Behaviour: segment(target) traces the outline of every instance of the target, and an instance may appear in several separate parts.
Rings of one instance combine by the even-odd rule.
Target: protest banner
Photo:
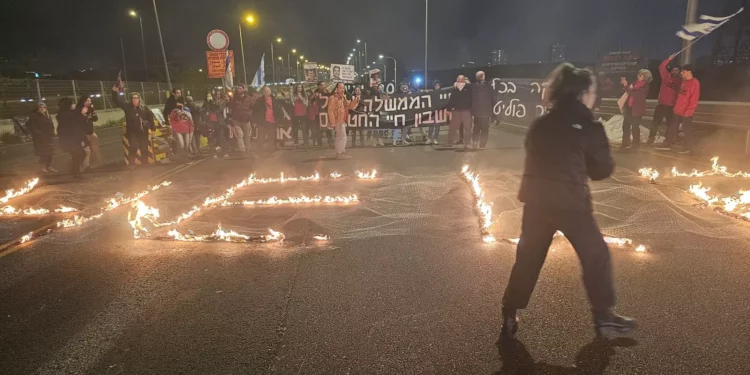
[[[376,129],[390,129],[394,128],[445,125],[450,122],[451,114],[447,109],[453,88],[451,87],[435,91],[422,91],[411,93],[397,93],[390,95],[386,94],[378,97],[363,98],[356,110],[352,111],[347,122],[349,127]],[[545,90],[543,81],[536,79],[494,79],[490,81],[496,96],[493,101],[493,118],[513,124],[529,124],[536,118],[547,112],[542,100]],[[327,126],[327,98],[323,98],[324,103],[319,120],[319,125],[323,127]]]
[[[602,56],[597,65],[596,69],[597,73],[612,74],[623,74],[634,73],[643,68],[647,68],[647,60],[640,52],[629,50],[621,50],[609,52]]]
[[[331,82],[343,82],[347,83],[354,82],[355,78],[355,70],[353,65],[331,64]]]
[[[305,82],[312,83],[316,82],[317,80],[317,66],[318,64],[314,62],[308,62],[303,65],[305,76]]]
[[[207,72],[208,78],[224,78],[226,71],[226,55],[228,51],[231,60],[232,74],[234,76],[236,76],[236,70],[234,60],[234,55],[232,49],[227,51],[206,51],[207,65]]]

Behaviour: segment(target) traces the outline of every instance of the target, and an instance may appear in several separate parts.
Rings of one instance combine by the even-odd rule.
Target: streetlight
[[[387,56],[385,56],[381,54],[380,56],[379,54],[379,59],[392,59],[394,63],[394,85],[398,85],[397,76],[397,63],[395,58]]]
[[[364,41],[364,59],[365,61],[368,60],[367,47],[367,43],[368,42]],[[357,39],[357,42],[358,44],[362,41],[359,39]]]
[[[137,17],[139,20],[141,33],[142,45],[143,58],[144,62],[144,66],[146,81],[148,81],[148,78],[147,61],[145,43],[142,18],[135,10],[130,10],[128,14],[132,17]]]
[[[172,85],[167,62],[163,41],[158,14],[158,12],[156,4],[156,0],[152,0],[153,3],[158,32],[161,47],[165,70],[168,88],[171,92],[172,89]]]
[[[274,45],[272,40],[271,45],[271,54],[272,68],[272,72],[274,77],[274,81],[276,81],[277,78],[275,68],[274,49]],[[278,37],[275,41],[280,44],[282,43],[282,38]]]
[[[244,82],[247,86],[247,77],[245,57],[244,48],[243,36],[242,27],[242,22],[239,22],[238,25],[240,39],[242,59]],[[244,19],[247,23],[252,25],[255,24],[255,17],[252,15],[247,15]]]
[[[291,75],[291,60],[289,52],[288,53],[287,59],[288,65],[288,74]],[[297,49],[292,49],[291,52],[292,54],[296,54]]]
[[[203,69],[200,69],[197,71],[202,72],[203,72]]]

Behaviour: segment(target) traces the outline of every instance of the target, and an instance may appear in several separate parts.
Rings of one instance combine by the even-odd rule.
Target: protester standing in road
[[[480,149],[484,149],[488,140],[489,124],[493,109],[495,93],[491,85],[485,79],[485,74],[482,70],[476,73],[477,83],[471,85],[472,93],[472,103],[473,129],[470,148]]]
[[[257,156],[264,156],[272,154],[275,148],[278,125],[284,118],[284,113],[280,102],[273,96],[269,86],[264,86],[262,90],[263,96],[255,102],[253,109],[253,114],[254,122],[258,124],[258,139]]]
[[[71,173],[74,178],[82,178],[81,173],[82,165],[85,155],[84,148],[86,144],[85,116],[80,112],[75,110],[73,101],[68,98],[62,98],[59,102],[59,111],[57,115],[57,119],[58,125],[57,130],[61,145],[71,156]]]
[[[580,259],[583,271],[583,280],[592,308],[597,335],[603,337],[627,333],[635,329],[635,320],[617,315],[613,309],[615,301],[610,253],[594,218],[588,179],[599,180],[608,178],[614,169],[607,136],[601,123],[595,121],[591,111],[596,99],[596,84],[591,73],[566,63],[559,66],[551,75],[545,99],[552,104],[551,111],[534,121],[529,130],[525,142],[526,158],[519,198],[525,204],[522,221],[522,234],[516,250],[516,260],[503,298],[501,340],[513,338],[518,328],[517,310],[526,308],[533,291],[553,237],[558,230],[563,232],[574,248]]]
[[[223,112],[218,102],[216,101],[213,93],[209,92],[207,94],[201,110],[201,117],[205,123],[205,126],[208,130],[210,134],[209,139],[209,146],[214,157],[216,158],[221,155],[228,157],[228,147],[227,128],[224,121]]]
[[[169,120],[175,140],[176,140],[182,155],[189,155],[192,142],[192,135],[194,131],[194,125],[191,114],[187,111],[185,109],[182,101],[178,101],[175,109],[170,113]]]
[[[335,129],[335,150],[337,159],[347,159],[350,157],[344,154],[347,141],[346,130],[349,110],[356,108],[359,103],[360,97],[355,95],[350,102],[345,96],[343,83],[337,83],[335,89],[334,94],[329,98],[327,114],[328,112],[329,127]]]
[[[59,172],[52,167],[52,159],[54,152],[54,135],[55,131],[54,126],[45,103],[40,101],[30,114],[27,123],[26,123],[32,138],[35,155],[39,157],[39,163],[43,166],[41,171],[44,173],[55,172]]]
[[[182,93],[180,89],[174,88],[171,94],[167,100],[164,107],[163,114],[165,121],[169,122],[169,117],[172,112],[177,106],[177,101],[182,97]]]
[[[92,164],[101,163],[101,155],[98,138],[94,131],[95,128],[94,123],[98,121],[98,116],[94,110],[94,107],[91,98],[87,95],[82,95],[79,99],[75,110],[79,112],[85,117],[85,128],[87,136],[87,140],[85,150],[85,156],[82,167],[85,170],[90,169]]]
[[[440,130],[440,125],[428,125],[427,128],[427,136],[426,145],[435,144],[433,145],[438,145],[438,141]],[[439,92],[441,88],[441,83],[438,79],[433,82],[433,92]]]
[[[191,146],[193,151],[196,155],[200,154],[201,142],[201,138],[204,133],[202,130],[203,125],[201,113],[200,109],[196,104],[192,96],[189,95],[185,97],[185,110],[190,113],[193,123],[193,127],[192,142]]]
[[[463,130],[464,138],[469,142],[472,136],[472,93],[470,85],[466,83],[464,75],[459,75],[455,84],[449,101],[445,109],[452,111],[451,122],[449,126],[449,134],[446,147],[453,147],[457,134],[463,126]],[[465,150],[469,145],[465,145]]]
[[[650,84],[653,79],[652,74],[648,69],[643,69],[638,72],[636,83],[630,84],[626,81],[624,83],[628,97],[623,110],[623,137],[621,145],[621,150],[625,151],[630,150],[637,151],[640,146],[640,125],[642,117],[646,112],[646,100],[648,95]]]
[[[685,136],[683,148],[677,152],[681,154],[689,154],[693,152],[694,144],[694,139],[692,127],[693,116],[698,105],[700,94],[700,83],[693,75],[693,69],[692,65],[687,65],[682,68],[681,76],[682,80],[680,89],[674,109],[674,117],[672,122],[668,125],[666,137],[662,146],[655,148],[658,150],[667,151],[671,150],[676,140],[680,125]]]
[[[365,147],[364,131],[362,127],[351,128],[352,142],[352,147],[356,147],[356,141],[357,135],[359,135],[361,147]],[[358,85],[354,90],[352,94],[352,101],[356,97],[362,99],[362,90]],[[365,108],[359,108],[355,107],[354,111],[359,110],[359,113],[364,113]],[[357,112],[352,112],[355,113]],[[347,118],[348,120],[348,115]]]
[[[320,111],[318,106],[316,97],[314,92],[310,92],[308,96],[308,104],[306,113],[307,117],[306,119],[307,123],[308,130],[309,130],[313,146],[318,146],[318,138],[321,128],[319,121],[319,117]]]
[[[294,86],[292,97],[293,110],[292,119],[292,136],[295,149],[299,144],[299,132],[301,131],[303,135],[303,145],[306,150],[308,145],[309,130],[307,120],[307,116],[308,100],[305,94],[303,84],[298,84]]]
[[[149,155],[150,131],[155,131],[154,116],[150,109],[146,107],[138,93],[134,92],[130,93],[130,102],[126,103],[122,101],[119,94],[122,90],[122,86],[113,86],[112,102],[124,111],[126,123],[126,134],[129,144],[128,167],[133,169],[137,152],[140,151],[140,160],[142,165],[148,165]]]
[[[237,140],[238,149],[242,153],[246,152],[251,147],[252,135],[252,127],[251,123],[252,117],[252,109],[255,103],[255,98],[247,92],[247,86],[241,83],[237,88],[234,96],[229,103],[233,130]]]
[[[676,55],[672,55],[662,62],[659,67],[661,82],[658,100],[658,104],[654,112],[653,120],[650,126],[648,145],[653,144],[658,133],[659,127],[664,119],[667,126],[673,122],[674,108],[678,95],[681,84],[681,69],[679,65],[674,64],[670,65]]]

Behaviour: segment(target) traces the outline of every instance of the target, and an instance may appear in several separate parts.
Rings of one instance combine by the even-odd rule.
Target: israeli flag
[[[717,17],[701,15],[698,22],[693,24],[685,25],[675,34],[679,37],[685,40],[691,41],[704,36],[710,33],[727,22],[732,18],[743,11],[745,8],[740,8],[737,12],[726,17]]]
[[[263,54],[261,59],[259,68],[258,68],[252,82],[252,86],[257,88],[265,85],[265,69],[264,60],[265,54]]]
[[[229,89],[231,90],[234,86],[233,82],[232,69],[231,60],[229,52],[228,51],[226,52],[225,69],[224,86]]]

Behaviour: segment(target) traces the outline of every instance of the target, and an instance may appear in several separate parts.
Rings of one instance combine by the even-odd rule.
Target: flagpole
[[[691,46],[699,40],[709,34],[704,34],[699,37],[691,41],[689,41],[685,47],[679,51],[673,54],[676,56],[690,48]]]

